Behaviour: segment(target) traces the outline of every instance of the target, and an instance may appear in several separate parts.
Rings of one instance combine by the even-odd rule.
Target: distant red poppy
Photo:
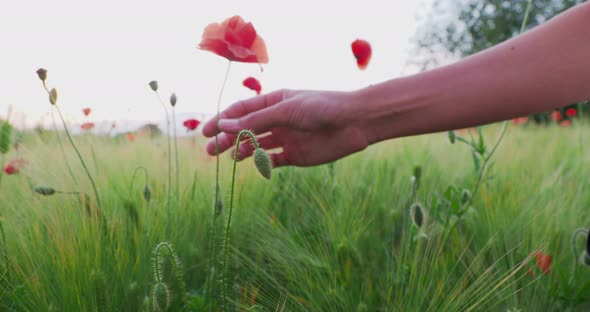
[[[261,85],[259,81],[255,78],[251,77],[247,77],[243,82],[243,85],[248,88],[252,90],[256,91],[257,95],[261,93]]]
[[[136,139],[136,138],[135,134],[131,133],[127,133],[127,138],[130,142],[134,142]]]
[[[526,124],[528,121],[528,117],[520,117],[512,119],[512,123],[515,125],[517,125]]]
[[[572,122],[569,120],[564,120],[559,124],[563,127],[567,127],[571,126]]]
[[[88,116],[91,112],[91,108],[87,107],[82,110],[85,116]]]
[[[370,44],[366,41],[361,39],[356,39],[351,45],[352,50],[353,54],[356,59],[358,68],[364,70],[368,65],[372,55],[372,49]]]
[[[18,173],[19,171],[19,169],[13,165],[11,164],[7,164],[4,169],[4,173],[8,175],[12,175]]]
[[[5,167],[4,169],[4,173],[8,175],[11,175],[19,173],[22,168],[29,163],[29,162],[22,158],[18,158],[18,159],[11,160]]]
[[[574,108],[571,108],[567,109],[565,113],[567,115],[565,116],[572,117],[576,117],[577,115],[577,110]]]
[[[552,120],[557,122],[562,120],[563,117],[562,116],[560,112],[558,111],[553,111],[551,114],[551,118]]]
[[[264,41],[257,33],[251,22],[246,23],[241,17],[237,15],[227,19],[221,23],[212,23],[206,26],[199,45],[199,49],[210,51],[231,61],[251,63],[260,63],[264,64],[268,63],[268,58],[266,46]]]
[[[92,122],[86,122],[82,124],[81,124],[80,128],[83,130],[88,131],[94,128],[95,124]]]
[[[538,252],[535,254],[537,262],[537,267],[544,273],[542,274],[547,274],[549,271],[551,266],[552,258],[549,254],[545,254],[540,252]]]
[[[196,129],[200,123],[198,120],[194,119],[188,119],[183,122],[184,127],[188,128],[187,129],[187,131],[192,131]]]

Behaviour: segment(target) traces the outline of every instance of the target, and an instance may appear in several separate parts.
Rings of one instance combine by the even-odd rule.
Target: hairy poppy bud
[[[454,131],[452,130],[450,131],[448,131],[448,136],[451,143],[452,144],[454,144],[456,139],[456,135]]]
[[[254,159],[255,165],[261,175],[267,179],[271,179],[271,174],[272,168],[271,161],[267,153],[263,150],[259,148],[257,148],[254,153]]]
[[[464,204],[468,202],[471,198],[471,192],[469,190],[465,189],[462,192],[461,198],[462,204]]]
[[[35,192],[41,195],[48,196],[54,195],[56,191],[53,188],[45,186],[38,186],[34,188],[34,192]]]
[[[145,201],[149,202],[151,199],[151,192],[148,186],[149,185],[145,185],[143,192],[143,197]]]
[[[413,223],[417,228],[421,228],[424,222],[425,218],[425,214],[424,209],[420,204],[416,203],[411,206],[410,211],[411,218]]]
[[[177,101],[177,97],[175,93],[172,93],[170,97],[170,104],[173,106],[175,106]]]
[[[156,81],[152,81],[148,83],[150,84],[149,85],[151,89],[155,92],[157,92],[158,88],[158,82]]]
[[[5,154],[7,153],[10,147],[11,142],[12,126],[6,121],[0,125],[0,153]]]
[[[50,102],[52,105],[56,105],[58,95],[57,94],[57,90],[54,88],[53,87],[50,91],[49,98]]]
[[[168,309],[170,302],[170,292],[166,284],[162,282],[158,282],[158,283],[154,285],[153,292],[152,297],[153,295],[153,306],[155,311],[165,311]]]
[[[47,77],[47,70],[43,68],[39,68],[36,72],[38,76],[41,81],[45,82]]]

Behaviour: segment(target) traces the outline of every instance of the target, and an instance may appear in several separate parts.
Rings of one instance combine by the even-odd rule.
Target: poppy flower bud
[[[39,78],[42,82],[45,82],[47,77],[47,70],[43,68],[39,68],[36,72]]]
[[[425,213],[424,209],[421,204],[416,203],[411,206],[410,211],[410,215],[413,223],[417,228],[421,228],[424,223],[425,217]]]
[[[254,159],[255,165],[261,175],[267,179],[271,179],[271,174],[272,168],[271,161],[267,153],[263,150],[259,148],[257,148],[254,153]]]
[[[465,189],[462,192],[461,198],[462,204],[464,204],[468,202],[471,198],[471,192],[469,190]]]
[[[173,107],[175,106],[177,101],[177,97],[175,93],[172,93],[170,97],[170,103]]]
[[[52,105],[56,105],[58,95],[57,94],[57,90],[54,88],[53,87],[50,91],[49,98],[50,102]]]
[[[11,142],[12,126],[7,122],[3,122],[0,126],[0,153],[5,154],[9,151],[10,146]]]
[[[149,185],[145,185],[143,192],[143,197],[145,201],[149,202],[151,199],[151,192],[148,186]]]
[[[56,193],[55,189],[45,186],[38,186],[34,188],[34,192],[38,193],[38,194],[46,196],[50,196]]]
[[[155,92],[157,92],[158,88],[158,82],[156,81],[152,81],[148,83],[150,84],[149,85],[151,89]]]
[[[449,141],[452,143],[450,144],[454,144],[456,140],[456,135],[454,131],[452,130],[448,132]]]
[[[218,190],[217,195],[218,193],[217,198],[215,205],[215,217],[218,217],[223,211],[224,206],[223,203],[221,196],[219,191]]]
[[[152,297],[153,297],[153,306],[155,311],[165,311],[168,309],[170,302],[170,292],[166,284],[162,282],[158,282],[158,283],[154,285]]]

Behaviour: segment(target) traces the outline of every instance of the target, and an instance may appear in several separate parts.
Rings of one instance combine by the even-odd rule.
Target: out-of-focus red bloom
[[[574,108],[571,108],[567,109],[565,113],[567,115],[565,116],[572,117],[576,117],[577,115],[577,110]]]
[[[221,23],[212,23],[206,26],[199,45],[199,49],[210,51],[231,61],[251,63],[260,63],[264,64],[268,63],[268,56],[266,46],[264,41],[257,33],[251,22],[246,23],[241,17],[237,15],[227,19]]]
[[[539,252],[535,254],[537,262],[537,267],[544,273],[542,274],[546,274],[549,272],[551,265],[552,259],[551,255]]]
[[[512,119],[512,123],[515,125],[517,125],[526,124],[528,121],[528,117],[520,117]]]
[[[183,122],[184,127],[188,128],[187,129],[187,131],[192,131],[196,129],[200,123],[198,120],[194,119],[188,119]]]
[[[136,139],[136,138],[135,134],[131,133],[127,133],[127,138],[130,142],[134,142]]]
[[[569,120],[564,120],[559,124],[563,127],[567,127],[571,126],[572,122]]]
[[[82,110],[85,116],[88,116],[91,112],[91,108],[87,107]]]
[[[360,39],[356,39],[351,45],[352,50],[353,54],[356,59],[358,68],[364,70],[368,65],[372,55],[372,50],[371,45],[367,41]]]
[[[261,85],[259,81],[256,78],[252,77],[248,77],[243,81],[243,85],[248,88],[252,90],[256,91],[257,95],[261,93]]]
[[[551,119],[556,122],[561,121],[563,117],[562,116],[560,112],[558,111],[553,111],[551,114]]]
[[[95,124],[92,122],[86,122],[82,124],[81,124],[80,128],[83,130],[88,131],[94,128]]]
[[[28,163],[29,162],[22,158],[12,160],[5,166],[4,170],[3,170],[5,174],[10,175],[16,174],[20,172],[20,171],[24,166],[28,164]]]

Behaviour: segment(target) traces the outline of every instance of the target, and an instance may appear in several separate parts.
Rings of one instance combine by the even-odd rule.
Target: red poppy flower
[[[537,267],[544,273],[542,274],[547,274],[549,271],[551,266],[552,258],[549,254],[545,254],[538,251],[535,255],[537,260]]]
[[[4,173],[8,175],[16,174],[20,172],[20,171],[24,166],[28,164],[28,162],[22,158],[18,158],[18,159],[11,160],[5,167],[4,169]]]
[[[572,122],[569,120],[564,120],[559,124],[563,127],[567,127],[571,126]]]
[[[351,45],[352,50],[353,54],[357,61],[357,65],[359,69],[363,70],[367,67],[372,55],[372,49],[370,45],[367,41],[360,39],[356,39]]]
[[[512,123],[515,125],[517,125],[526,124],[528,121],[528,117],[520,117],[512,119]]]
[[[562,120],[562,116],[560,112],[558,111],[553,111],[551,114],[551,118],[552,120],[557,122],[561,120]]]
[[[565,113],[567,115],[565,116],[572,117],[576,117],[577,115],[577,110],[574,108],[571,108],[567,109]]]
[[[183,124],[187,129],[187,131],[192,131],[196,129],[200,123],[198,120],[194,119],[189,119],[185,121],[184,120]]]
[[[82,110],[85,116],[88,116],[91,112],[91,108],[87,107]]]
[[[252,90],[256,91],[257,95],[261,93],[261,85],[259,81],[255,78],[251,77],[247,77],[243,82],[243,85],[248,88]]]
[[[232,16],[221,23],[212,23],[206,26],[199,45],[199,49],[210,51],[231,61],[251,63],[260,63],[264,64],[268,63],[268,57],[265,42],[257,33],[251,22],[246,23],[240,16]]]
[[[136,138],[135,134],[131,133],[127,133],[127,138],[130,142],[134,142],[136,139]]]
[[[19,171],[19,169],[15,166],[9,163],[9,164],[6,165],[4,169],[4,173],[8,175],[12,175],[18,173]]]
[[[80,128],[83,130],[88,131],[94,128],[95,124],[92,122],[86,122],[82,124],[81,124]]]

